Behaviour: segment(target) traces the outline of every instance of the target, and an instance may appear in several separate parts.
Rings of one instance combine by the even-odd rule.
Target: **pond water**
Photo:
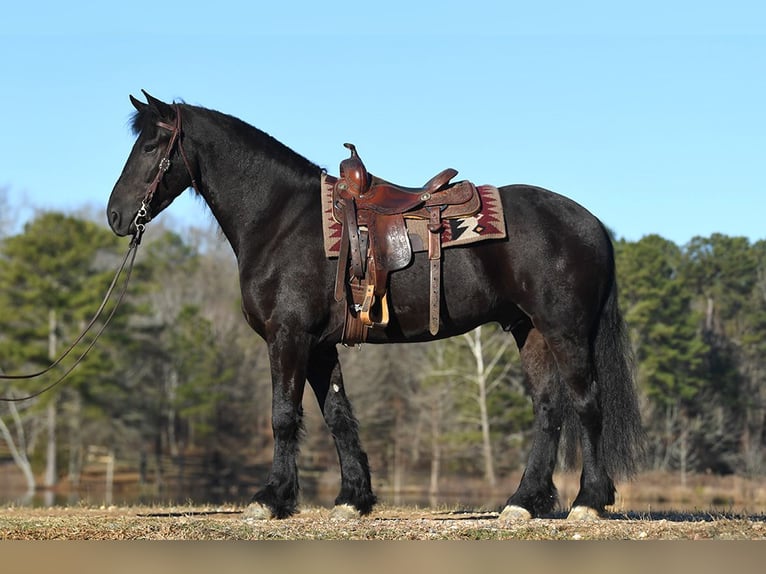
[[[616,512],[646,513],[683,512],[766,515],[766,481],[757,479],[699,476],[682,486],[669,475],[641,478],[628,485],[618,485],[617,502],[612,510]],[[163,490],[149,485],[141,486],[134,481],[115,482],[110,493],[103,480],[83,482],[78,490],[71,492],[52,492],[38,491],[31,497],[25,497],[23,482],[0,480],[0,506],[17,505],[41,507],[52,506],[96,506],[231,505],[246,506],[258,485],[249,485],[230,488],[173,487],[168,484]],[[498,511],[518,483],[518,476],[505,478],[496,489],[488,489],[480,479],[452,477],[445,479],[437,496],[429,496],[426,479],[409,483],[407,487],[394,490],[383,481],[373,487],[381,505],[392,506]],[[339,475],[329,473],[319,477],[307,477],[302,480],[301,505],[331,508],[339,487]],[[579,484],[576,475],[555,476],[562,505],[567,508],[576,495]]]
[[[36,492],[32,498],[25,498],[22,492],[0,492],[0,506],[31,506],[35,507],[68,506],[84,506],[88,507],[115,506],[241,506],[248,504],[251,494],[233,495],[187,491],[183,492],[142,493],[135,489],[119,489],[111,494],[111,500],[104,489],[90,488],[74,493]],[[687,500],[673,501],[660,499],[652,500],[643,499],[639,501],[620,500],[610,511],[648,517],[674,513],[692,513],[696,515],[753,515],[766,516],[766,505],[759,503],[745,503],[721,499],[691,501]],[[429,497],[427,492],[410,489],[406,492],[394,493],[386,489],[377,489],[376,493],[380,505],[457,510],[495,512],[500,510],[505,500],[505,495],[467,491],[442,493],[436,497]],[[301,495],[301,505],[330,508],[337,493],[333,491],[308,493],[304,491]]]

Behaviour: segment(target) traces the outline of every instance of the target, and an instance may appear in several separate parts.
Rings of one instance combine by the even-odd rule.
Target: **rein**
[[[172,133],[163,157],[158,164],[157,173],[147,189],[134,220],[134,234],[126,254],[113,279],[99,308],[82,332],[54,362],[41,371],[23,375],[0,375],[0,380],[27,380],[39,377],[49,372],[60,364],[74,349],[94,326],[101,315],[113,293],[119,278],[127,266],[127,272],[124,284],[114,306],[92,340],[72,365],[55,381],[37,392],[21,397],[0,397],[0,402],[21,402],[35,398],[56,387],[81,363],[100,337],[115,314],[125,296],[135,261],[136,253],[147,224],[151,219],[149,206],[165,174],[171,166],[170,158],[176,145],[191,179],[191,186],[198,192],[197,184],[181,141],[183,137],[180,107],[175,103],[176,118],[173,125],[163,122],[157,122],[157,126]]]
[[[10,375],[0,374],[0,380],[27,380],[37,378],[49,372],[61,363],[83,339],[87,333],[91,330],[103,312],[114,291],[119,278],[127,266],[127,273],[124,284],[116,302],[103,324],[96,333],[93,339],[72,365],[55,381],[37,392],[21,397],[0,397],[0,402],[21,402],[35,398],[59,385],[84,359],[93,347],[111,321],[124,298],[133,269],[138,246],[140,242],[143,230],[139,230],[133,237],[128,249],[98,309],[81,333],[55,361],[43,370],[33,373],[21,375]]]

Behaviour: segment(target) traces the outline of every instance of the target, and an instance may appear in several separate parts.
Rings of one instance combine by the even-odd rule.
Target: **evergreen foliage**
[[[211,230],[194,230],[183,235],[153,224],[140,252],[128,299],[102,340],[62,386],[21,409],[13,419],[5,406],[0,411],[7,428],[23,430],[24,447],[38,475],[44,463],[44,407],[53,400],[58,411],[59,475],[76,481],[92,445],[107,448],[146,482],[161,486],[177,469],[198,457],[199,471],[210,486],[239,492],[270,456],[270,380],[264,346],[239,317],[236,263]],[[766,242],[714,234],[679,246],[657,235],[615,243],[620,296],[637,359],[640,391],[649,439],[650,465],[654,469],[759,475],[765,472],[763,449],[766,438]],[[523,467],[532,419],[531,402],[524,396],[518,354],[510,336],[494,325],[465,337],[423,345],[367,347],[342,353],[347,390],[353,402],[375,475],[391,484],[413,473],[430,474],[434,490],[440,474],[460,473],[493,480]],[[127,245],[99,224],[69,215],[44,211],[14,236],[0,228],[0,368],[5,374],[37,370],[49,364],[52,339],[61,351],[79,332],[97,308]],[[301,455],[305,464],[327,466],[335,461],[331,442],[307,438]],[[19,393],[38,384],[2,381],[1,394]],[[311,433],[322,432],[322,424],[306,422]]]

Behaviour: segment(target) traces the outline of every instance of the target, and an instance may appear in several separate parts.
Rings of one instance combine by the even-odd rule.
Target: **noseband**
[[[176,115],[174,124],[158,121],[155,126],[171,132],[171,136],[166,148],[165,153],[158,165],[157,173],[147,189],[134,220],[137,238],[142,235],[146,225],[152,218],[149,209],[150,204],[165,174],[171,166],[170,158],[177,144],[181,156],[191,180],[191,186],[199,193],[196,182],[182,143],[183,134],[180,105],[174,104]]]

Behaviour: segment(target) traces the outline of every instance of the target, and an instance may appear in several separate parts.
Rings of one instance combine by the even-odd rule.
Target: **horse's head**
[[[169,105],[143,92],[147,99],[145,104],[130,95],[130,99],[136,110],[132,125],[137,138],[121,174],[112,191],[107,208],[107,218],[112,229],[117,235],[124,236],[135,232],[164,209],[189,186],[195,185],[191,168],[183,147],[183,133],[181,123],[181,109],[177,104]]]

